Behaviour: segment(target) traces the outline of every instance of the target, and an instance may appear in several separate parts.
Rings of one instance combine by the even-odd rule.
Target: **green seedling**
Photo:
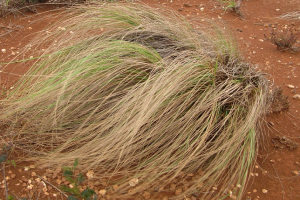
[[[97,196],[94,190],[88,188],[81,192],[80,193],[79,186],[84,180],[84,178],[82,174],[80,173],[76,178],[76,174],[75,176],[74,172],[78,164],[78,160],[77,158],[74,162],[73,167],[64,167],[63,170],[63,176],[72,184],[73,188],[71,188],[65,185],[62,185],[61,188],[62,190],[71,194],[72,195],[67,198],[70,200],[77,200],[78,198],[82,198],[85,200],[96,200],[97,198]]]
[[[240,8],[242,0],[226,0],[224,1],[220,0],[221,3],[225,5],[227,5],[224,9],[226,13],[227,9],[231,9],[231,11],[237,13],[238,15],[242,15],[241,14]]]

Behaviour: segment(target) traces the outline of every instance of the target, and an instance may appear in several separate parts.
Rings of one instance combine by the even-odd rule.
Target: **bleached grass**
[[[289,12],[278,17],[278,18],[286,20],[293,20],[300,21],[300,11],[297,11],[293,12]]]
[[[113,4],[100,6],[81,6],[66,12],[63,19],[38,36],[24,53],[30,52],[36,59],[35,63],[28,73],[22,78],[8,98],[2,102],[2,109],[1,121],[11,124],[11,128],[19,131],[14,137],[14,145],[28,152],[26,159],[35,161],[46,166],[70,166],[77,157],[82,171],[93,169],[97,178],[105,178],[110,185],[118,184],[120,191],[130,190],[129,181],[135,177],[140,181],[135,188],[137,192],[144,189],[153,190],[158,186],[166,186],[176,177],[202,169],[204,173],[193,180],[189,180],[189,189],[181,195],[198,191],[205,196],[217,199],[229,195],[225,191],[238,184],[243,186],[233,194],[240,198],[247,182],[247,178],[257,151],[257,142],[260,136],[259,123],[267,108],[267,80],[262,74],[240,59],[236,46],[227,30],[212,22],[195,19],[192,25],[178,14],[165,10],[159,10],[136,4]],[[219,186],[212,196],[212,190],[212,186]]]

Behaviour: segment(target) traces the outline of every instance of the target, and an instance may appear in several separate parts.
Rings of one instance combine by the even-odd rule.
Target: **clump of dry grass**
[[[300,11],[296,11],[294,12],[289,12],[278,17],[278,18],[286,20],[294,20],[299,21],[300,19]]]
[[[300,49],[299,47],[295,47],[295,45],[297,42],[298,37],[299,39],[300,33],[298,30],[292,30],[288,29],[284,30],[281,30],[277,28],[275,29],[271,29],[271,33],[270,37],[268,37],[265,35],[264,34],[265,38],[273,44],[277,46],[277,48],[279,51],[283,51],[298,52]]]
[[[65,19],[39,35],[25,51],[26,55],[32,55],[36,60],[34,65],[15,87],[6,100],[2,101],[2,112],[1,119],[19,131],[14,136],[14,146],[29,153],[26,158],[48,166],[64,165],[69,167],[77,157],[81,171],[94,169],[96,178],[105,178],[111,184],[118,184],[120,192],[130,189],[129,181],[134,179],[139,181],[134,190],[137,192],[158,186],[166,186],[176,177],[202,169],[204,173],[190,183],[189,189],[181,195],[197,191],[215,199],[229,194],[223,192],[230,189],[232,184],[243,186],[235,195],[241,197],[257,148],[259,119],[265,113],[267,101],[267,79],[259,72],[255,71],[251,65],[240,60],[235,44],[229,34],[222,28],[212,22],[195,20],[193,25],[177,14],[166,10],[162,12],[145,6],[132,4],[98,6],[82,6],[65,13]],[[206,191],[220,184],[214,195]]]
[[[42,2],[42,0],[0,0],[0,17],[2,17],[7,15],[13,13],[15,14],[20,12],[20,9],[25,8],[26,8],[29,10],[32,8],[34,3]]]

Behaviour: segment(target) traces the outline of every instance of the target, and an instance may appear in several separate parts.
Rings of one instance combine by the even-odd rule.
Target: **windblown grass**
[[[286,20],[293,20],[300,21],[300,11],[297,11],[293,12],[289,12],[278,17],[278,18]]]
[[[11,128],[18,130],[18,134],[14,135],[14,146],[28,152],[26,158],[48,166],[71,166],[75,159],[79,159],[79,169],[84,170],[94,169],[96,178],[106,178],[110,185],[118,183],[120,191],[129,190],[129,180],[136,178],[140,181],[135,188],[137,192],[146,188],[151,189],[158,186],[166,186],[176,177],[202,169],[204,174],[190,181],[189,189],[182,194],[198,191],[215,199],[228,195],[225,191],[233,185],[241,184],[241,188],[235,195],[240,198],[256,153],[259,134],[259,120],[267,108],[267,79],[251,66],[240,59],[236,46],[229,33],[215,23],[196,19],[192,25],[181,16],[166,10],[162,12],[145,6],[133,4],[99,6],[82,6],[68,12],[63,20],[39,35],[25,52],[37,52],[35,64],[19,82],[6,100],[2,101],[2,111],[1,120],[11,124]],[[213,186],[219,186],[213,197],[210,191]],[[46,46],[45,51],[37,51]]]

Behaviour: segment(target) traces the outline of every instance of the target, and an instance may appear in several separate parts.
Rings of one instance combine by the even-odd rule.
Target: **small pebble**
[[[268,190],[264,189],[262,189],[262,193],[266,194],[267,192],[268,194]]]
[[[292,97],[295,99],[300,99],[300,94],[297,94]]]
[[[229,196],[229,197],[234,200],[238,199],[237,198],[236,196],[232,195]]]
[[[295,175],[298,175],[299,173],[299,172],[295,170],[296,171],[291,172]]]
[[[94,177],[94,173],[93,170],[88,170],[88,173],[87,171],[86,176],[89,178],[87,179],[92,179]]]
[[[33,190],[33,185],[31,184],[27,186],[27,189],[31,190],[32,188]]]
[[[100,195],[104,196],[106,194],[106,190],[105,189],[101,189],[99,192]]]
[[[131,179],[129,182],[129,185],[132,186],[132,187],[137,185],[139,181],[137,178],[133,178],[135,179]]]
[[[262,174],[263,175],[267,175],[267,171],[263,171]]]

